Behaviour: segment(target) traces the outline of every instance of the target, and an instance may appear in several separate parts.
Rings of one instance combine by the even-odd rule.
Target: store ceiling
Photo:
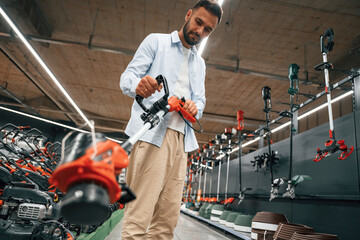
[[[222,22],[210,37],[203,55],[207,65],[206,86],[207,103],[201,123],[205,133],[196,135],[201,145],[228,127],[237,125],[235,112],[240,109],[245,112],[245,131],[252,131],[265,124],[264,105],[261,95],[261,88],[266,85],[272,88],[273,110],[278,111],[288,108],[289,96],[287,92],[289,85],[287,78],[289,64],[296,63],[301,67],[300,72],[301,83],[300,92],[314,94],[323,90],[323,73],[314,71],[312,67],[323,61],[319,48],[319,38],[329,27],[333,28],[335,35],[335,47],[328,57],[336,68],[347,70],[360,67],[360,2],[356,0],[305,0],[301,1],[225,0],[223,5],[224,15]],[[196,0],[107,0],[103,1],[97,0],[59,0],[55,1],[39,0],[5,0],[0,3],[23,33],[29,37],[30,42],[58,78],[73,99],[89,118],[94,120],[99,131],[123,132],[130,115],[132,99],[122,94],[119,85],[119,79],[140,43],[149,34],[154,32],[169,33],[182,27],[186,13],[194,4]],[[24,46],[15,36],[2,18],[0,24],[0,86],[5,88],[24,103],[32,108],[42,116],[56,120],[70,120],[79,125],[83,124],[83,120],[79,117]],[[0,103],[9,106],[17,106],[23,111],[29,111],[12,100],[4,91],[0,91]],[[333,72],[330,76],[331,82],[335,82],[347,76],[341,73]],[[300,95],[299,103],[308,99]],[[341,94],[343,90],[335,90],[334,95]],[[277,113],[273,112],[271,118],[277,117]],[[325,98],[314,104],[319,105]]]

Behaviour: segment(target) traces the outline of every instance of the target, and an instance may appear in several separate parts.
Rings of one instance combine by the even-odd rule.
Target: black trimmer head
[[[109,206],[110,202],[109,196],[105,188],[102,187],[93,183],[81,183],[76,185],[75,185],[70,188],[62,201],[61,212],[62,216],[67,219],[70,223],[82,225],[96,225],[100,224],[106,220],[111,214]]]

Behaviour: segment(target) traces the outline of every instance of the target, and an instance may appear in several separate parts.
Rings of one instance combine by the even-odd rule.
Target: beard
[[[185,41],[190,45],[195,45],[201,42],[202,39],[201,39],[199,35],[189,30],[189,24],[191,19],[189,19],[184,25],[183,29],[183,33]],[[197,40],[191,38],[190,35],[191,34],[192,34],[196,36],[197,38]]]

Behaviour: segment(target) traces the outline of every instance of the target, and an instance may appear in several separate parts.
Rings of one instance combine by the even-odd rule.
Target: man
[[[126,205],[122,233],[122,239],[172,239],[180,209],[183,185],[185,181],[187,153],[198,148],[194,132],[175,111],[164,116],[158,125],[144,134],[142,138],[133,147],[130,157],[130,163],[127,170],[127,183],[137,196],[136,200]],[[141,44],[125,71],[121,76],[120,85],[123,93],[133,97],[137,94],[145,98],[144,104],[150,106],[164,94],[161,90],[162,86],[157,84],[155,78],[159,75],[163,75],[167,80],[171,96],[185,97],[186,101],[184,108],[193,116],[200,119],[205,105],[205,62],[198,54],[194,45],[198,44],[214,30],[221,20],[222,10],[216,0],[199,0],[194,7],[187,12],[184,25],[179,32],[175,31],[170,34],[149,34]],[[127,135],[132,136],[144,125],[140,117],[144,110],[134,101],[131,113],[131,117],[125,131]]]

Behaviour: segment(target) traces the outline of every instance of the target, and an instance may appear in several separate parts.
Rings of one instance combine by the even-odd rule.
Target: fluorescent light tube
[[[14,113],[31,118],[38,120],[55,125],[72,130],[84,133],[89,133],[91,132],[81,129],[77,128],[67,125],[63,124],[47,119],[33,115],[22,112],[4,107],[0,105],[0,109],[10,112]],[[109,137],[105,137],[108,139],[115,142],[119,143],[123,143],[123,141],[120,141]]]
[[[18,114],[24,116],[32,118],[38,120],[55,125],[65,128],[71,129],[72,130],[81,132],[85,133],[89,133],[90,132],[77,128],[73,127],[63,124],[50,120],[44,118],[29,114],[18,111],[1,106],[0,105],[0,109],[10,112]]]
[[[91,129],[95,128],[94,127],[76,104],[66,91],[62,86],[58,80],[33,48],[25,38],[18,28],[15,25],[2,8],[0,6],[0,13],[6,21],[15,32],[28,49],[43,68],[58,87],[72,105],[76,110]]]

